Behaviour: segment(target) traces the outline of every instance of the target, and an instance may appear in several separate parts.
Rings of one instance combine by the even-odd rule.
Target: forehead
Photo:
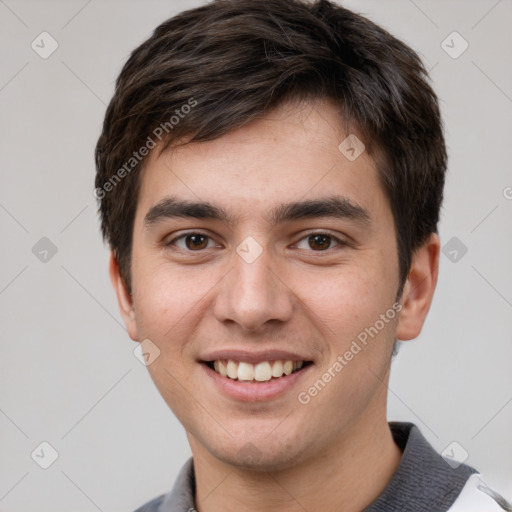
[[[387,201],[381,189],[374,160],[368,155],[356,134],[348,134],[343,131],[339,111],[331,101],[324,100],[313,103],[286,104],[258,120],[215,140],[171,148],[160,155],[154,150],[150,155],[142,173],[137,215],[140,222],[150,209],[169,196],[195,202],[207,202],[222,209],[230,216],[239,220],[266,212],[279,204],[337,196],[342,196],[368,210],[372,216],[378,214],[378,209],[386,206]],[[268,220],[276,217],[267,215]]]

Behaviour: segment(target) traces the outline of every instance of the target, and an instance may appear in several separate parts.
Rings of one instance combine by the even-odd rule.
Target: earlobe
[[[402,306],[396,333],[396,338],[403,341],[414,339],[419,335],[431,305],[438,277],[439,265],[440,243],[439,236],[433,233],[421,247],[417,249],[413,255],[410,271],[406,282],[400,302]]]
[[[110,254],[109,269],[110,279],[117,297],[118,305],[128,333],[131,339],[135,341],[139,341],[138,337],[132,298],[129,294],[123,279],[120,273],[118,262],[112,250]]]

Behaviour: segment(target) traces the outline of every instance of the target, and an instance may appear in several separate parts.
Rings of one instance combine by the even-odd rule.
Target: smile
[[[237,381],[244,381],[256,383],[259,382],[267,382],[274,379],[278,379],[296,372],[300,370],[305,364],[306,366],[310,363],[306,361],[280,360],[270,361],[262,361],[256,364],[243,361],[236,361],[231,359],[225,360],[218,359],[214,361],[206,362],[208,366],[223,377]]]

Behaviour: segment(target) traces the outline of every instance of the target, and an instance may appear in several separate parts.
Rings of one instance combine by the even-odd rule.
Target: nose
[[[223,323],[230,322],[238,324],[243,330],[257,332],[277,322],[286,322],[291,318],[294,302],[294,295],[289,284],[282,279],[276,266],[272,261],[268,251],[264,250],[255,261],[249,262],[245,260],[237,254],[234,254],[234,267],[220,284],[220,288],[214,304],[214,314],[218,321]]]

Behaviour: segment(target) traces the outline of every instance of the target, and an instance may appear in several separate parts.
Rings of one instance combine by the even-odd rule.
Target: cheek
[[[340,337],[340,341],[345,340],[347,336],[357,335],[360,330],[374,323],[382,313],[392,306],[393,292],[396,285],[385,272],[377,263],[365,262],[359,264],[336,268],[324,273],[310,274],[303,274],[294,278],[291,282],[298,283],[297,294],[303,303],[326,328],[326,336],[331,339],[335,333]]]
[[[134,265],[134,301],[138,328],[141,335],[163,337],[167,334],[171,337],[172,331],[177,328],[181,329],[201,308],[202,300],[206,298],[207,293],[214,285],[207,276],[199,275],[192,267],[178,271],[170,266],[169,262],[163,261],[143,268],[139,265]]]
[[[311,315],[326,341],[326,356],[321,365],[321,380],[328,383],[315,400],[318,408],[325,407],[332,411],[332,404],[336,403],[337,407],[329,421],[334,425],[348,421],[350,415],[356,415],[362,413],[370,402],[386,390],[382,384],[386,377],[391,349],[393,345],[398,314],[393,307],[395,282],[385,275],[371,272],[366,268],[340,273],[337,279],[326,280],[322,287],[309,294],[309,305],[316,315]],[[313,381],[309,384],[313,387],[317,385]]]
[[[139,287],[134,289],[134,297],[137,327],[141,339],[149,338],[160,350],[159,356],[147,368],[153,381],[168,405],[181,420],[189,414],[191,395],[183,390],[194,389],[192,383],[196,377],[196,363],[190,352],[192,348],[190,342],[200,324],[205,294],[211,287],[197,279],[180,272],[172,271],[167,262],[154,264],[151,269],[144,269],[144,274],[134,271]]]

